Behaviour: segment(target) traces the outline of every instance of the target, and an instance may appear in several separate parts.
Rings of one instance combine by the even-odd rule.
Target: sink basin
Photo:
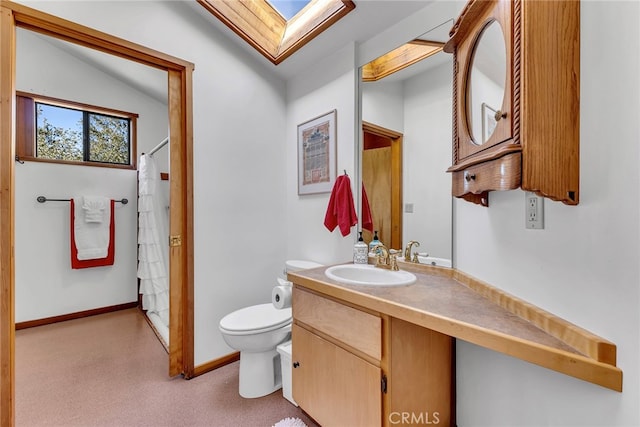
[[[330,267],[325,270],[325,274],[328,278],[344,284],[380,286],[393,286],[408,285],[414,283],[417,279],[415,275],[409,272],[401,270],[397,271],[393,271],[376,267],[372,265],[345,264]]]

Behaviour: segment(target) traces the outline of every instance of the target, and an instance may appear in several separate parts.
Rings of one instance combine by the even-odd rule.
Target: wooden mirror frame
[[[483,7],[476,20],[474,29],[469,31],[472,35],[459,43],[456,53],[456,63],[458,67],[455,78],[455,88],[454,107],[455,123],[454,130],[460,140],[459,148],[456,154],[457,163],[463,162],[470,156],[476,155],[490,147],[500,144],[497,150],[489,158],[496,158],[508,153],[520,150],[518,133],[511,130],[519,126],[520,112],[514,111],[512,93],[519,93],[519,80],[514,79],[513,65],[517,65],[513,58],[512,44],[507,42],[512,38],[513,26],[511,20],[511,13],[512,2],[497,3],[491,8],[492,2],[484,1],[479,4]],[[506,64],[504,88],[502,104],[493,106],[502,113],[493,133],[484,143],[480,144],[473,140],[472,132],[469,128],[470,121],[468,103],[471,74],[475,52],[482,39],[483,32],[491,25],[499,25],[503,34],[504,44],[507,59]]]
[[[163,70],[168,72],[168,104],[171,159],[170,164],[170,198],[171,202],[170,234],[182,243],[170,246],[170,323],[169,376],[182,374],[187,378],[193,376],[194,367],[193,282],[193,159],[192,78],[194,64],[54,16],[5,0],[0,1],[0,227],[0,426],[13,426],[15,421],[15,328],[14,197],[16,44],[16,27],[22,28],[57,38]]]
[[[488,207],[488,191],[521,188],[569,205],[576,205],[579,201],[579,146],[580,0],[470,0],[450,32],[451,39],[445,44],[443,51],[454,54],[454,105],[453,164],[448,170],[452,175],[452,195]],[[467,79],[476,42],[486,25],[493,20],[499,22],[506,40],[507,56],[507,78],[502,110],[503,116],[494,133],[485,144],[478,146],[471,140],[466,111]]]

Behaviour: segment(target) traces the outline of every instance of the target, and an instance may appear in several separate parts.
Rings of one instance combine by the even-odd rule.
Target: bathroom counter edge
[[[456,269],[402,263],[400,268],[416,274],[417,283],[407,286],[378,287],[345,285],[327,278],[324,273],[328,266],[289,273],[287,278],[296,285],[323,295],[387,315],[502,353],[617,391],[622,391],[622,371],[616,365],[616,345],[588,331]]]

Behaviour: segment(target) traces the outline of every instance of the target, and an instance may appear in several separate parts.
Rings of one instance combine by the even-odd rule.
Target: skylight
[[[277,65],[355,8],[353,0],[201,0],[197,0],[199,4],[221,21],[253,47],[272,62]],[[285,9],[292,6],[295,9]]]
[[[437,53],[442,51],[444,43],[418,39],[416,39],[390,52],[375,59],[369,63],[363,66],[362,75],[362,80],[366,82],[376,81],[394,73]]]
[[[310,3],[310,0],[267,0],[287,21],[290,20],[308,4]]]

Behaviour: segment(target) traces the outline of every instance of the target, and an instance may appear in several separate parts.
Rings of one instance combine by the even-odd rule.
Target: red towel
[[[362,189],[362,228],[369,231],[373,233],[374,229],[373,228],[373,220],[372,215],[364,185],[363,182]]]
[[[339,226],[342,236],[348,235],[352,226],[357,224],[358,219],[354,205],[350,180],[348,175],[342,175],[337,178],[332,191],[325,216],[324,225],[329,231],[333,231],[337,225]]]
[[[107,257],[100,259],[78,260],[77,255],[77,249],[75,241],[74,222],[75,218],[75,209],[74,200],[71,198],[70,205],[70,231],[71,265],[72,269],[78,269],[102,266],[114,265],[115,251],[115,232],[114,219],[115,215],[114,209],[115,201],[111,199],[110,206],[111,211],[110,228],[110,236]]]

